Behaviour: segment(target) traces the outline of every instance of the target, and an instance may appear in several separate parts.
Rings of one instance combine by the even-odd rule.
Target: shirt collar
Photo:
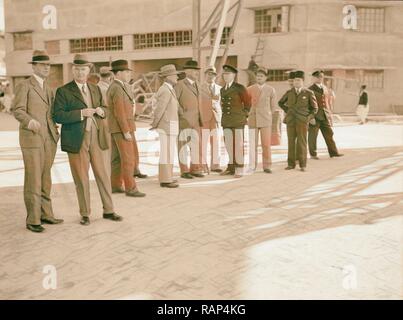
[[[79,89],[82,90],[83,87],[88,88],[88,87],[87,83],[85,83],[83,84],[78,82],[74,80]]]
[[[35,74],[33,74],[34,77],[37,81],[42,89],[43,89],[44,81],[44,79],[40,77]]]
[[[191,83],[189,84],[193,85],[195,81],[188,78],[185,78]]]
[[[226,89],[228,87],[229,89],[232,85],[234,81],[230,82],[227,86],[227,84],[225,85]]]
[[[115,79],[115,81],[117,81],[124,86],[124,82],[118,79]]]

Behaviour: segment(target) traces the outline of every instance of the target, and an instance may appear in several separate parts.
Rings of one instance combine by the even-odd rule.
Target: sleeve
[[[168,104],[171,97],[171,95],[169,91],[160,89],[157,93],[155,98],[156,100],[156,106],[154,110],[154,117],[151,126],[152,128],[156,128],[166,110]]]
[[[276,96],[276,92],[274,88],[273,88],[271,92],[270,99],[270,105],[272,113],[273,113],[277,111],[279,111],[279,109],[276,104],[276,100],[277,100]]]
[[[287,113],[288,111],[287,100],[288,102],[288,90],[282,97],[279,101],[278,104],[279,107]]]
[[[318,111],[318,106],[316,97],[314,93],[312,92],[311,92],[309,100],[310,104],[310,108],[311,114],[316,114]]]
[[[119,88],[119,92],[118,90],[114,90],[110,92],[110,96],[111,100],[110,103],[113,107],[112,110],[115,117],[122,133],[126,133],[130,131],[130,128],[125,111],[125,107],[124,94],[123,89]]]
[[[107,112],[106,103],[103,96],[102,91],[99,86],[96,86],[97,92],[98,90],[99,104],[100,107],[103,111],[103,115],[100,115],[96,114],[96,116],[100,118],[105,119],[106,117]]]
[[[182,93],[183,93],[183,89],[180,83],[179,83],[174,87],[175,93],[176,95],[179,103],[179,107],[178,112],[179,110],[179,115],[182,116],[184,112],[184,109],[181,103],[180,104]]]
[[[81,110],[76,110],[66,111],[67,99],[64,94],[63,89],[64,88],[59,88],[57,89],[53,108],[53,118],[56,123],[65,124],[80,122],[82,121]]]
[[[31,120],[33,119],[27,112],[28,95],[29,89],[28,84],[24,83],[20,83],[17,87],[15,96],[11,107],[11,111],[12,111],[15,118],[21,123],[24,128],[27,128],[30,121]]]
[[[249,113],[249,111],[251,108],[251,98],[249,94],[247,89],[243,86],[241,86],[240,91],[241,99],[243,103],[244,109],[246,109]]]

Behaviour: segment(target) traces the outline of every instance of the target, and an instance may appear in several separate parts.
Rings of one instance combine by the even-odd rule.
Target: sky
[[[4,31],[4,0],[0,0],[0,31]]]

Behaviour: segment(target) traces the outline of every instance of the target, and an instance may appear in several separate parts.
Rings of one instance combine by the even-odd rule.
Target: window
[[[70,40],[70,52],[73,53],[89,52],[104,51],[114,51],[123,50],[123,43],[122,36],[112,36],[110,37],[100,37],[92,38],[74,39]]]
[[[357,31],[366,32],[385,32],[384,26],[384,22],[385,10],[384,8],[364,8],[362,7],[357,9]]]
[[[13,34],[14,42],[14,50],[31,50],[33,49],[32,32],[19,32]]]
[[[45,44],[45,48],[48,54],[53,55],[60,54],[60,41],[56,40],[57,41],[46,41]]]
[[[280,81],[284,81],[288,80],[288,69],[272,70],[269,69],[268,71],[268,75],[267,80],[269,81],[273,81],[277,82]]]
[[[384,85],[384,70],[347,70],[346,75],[347,81],[346,79],[345,87],[348,89],[356,89],[363,84],[367,85],[367,89],[383,89]]]
[[[152,48],[167,47],[184,46],[188,46],[192,45],[192,30],[182,30],[180,31],[175,31],[154,33],[140,34],[134,34],[134,49],[143,49]]]
[[[221,38],[220,45],[225,45],[227,42],[228,41],[231,30],[231,27],[224,27]],[[210,32],[210,40],[212,46],[214,43],[215,38],[216,34],[216,28],[212,28]],[[234,39],[232,39],[231,44],[233,44],[234,43]]]
[[[285,23],[283,16],[283,11],[282,7],[278,7],[274,8],[271,8],[255,10],[255,33],[278,33],[283,31],[283,28],[282,24]]]

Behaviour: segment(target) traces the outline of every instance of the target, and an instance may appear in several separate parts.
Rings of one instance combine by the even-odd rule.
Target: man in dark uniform
[[[289,170],[294,169],[296,165],[296,154],[298,154],[298,158],[301,171],[306,171],[307,155],[307,140],[308,122],[317,112],[318,108],[315,94],[310,90],[303,87],[304,81],[304,71],[295,71],[294,76],[294,88],[289,89],[279,101],[279,105],[286,113],[284,121],[287,125],[288,147],[288,166],[284,169]]]
[[[249,111],[251,107],[250,98],[245,87],[240,84],[235,82],[235,78],[238,71],[233,66],[227,65],[223,65],[223,77],[225,84],[221,89],[222,126],[224,131],[224,138],[225,144],[229,157],[229,162],[226,170],[220,175],[235,175],[236,178],[242,177],[244,164],[244,128],[246,124]]]
[[[309,151],[311,158],[318,160],[317,151],[317,140],[319,129],[321,131],[327,146],[330,157],[339,157],[344,155],[339,153],[333,138],[332,121],[332,117],[330,109],[330,101],[331,97],[327,87],[324,84],[324,71],[315,71],[312,75],[315,82],[308,88],[314,92],[318,105],[318,111],[314,118],[312,118],[309,125],[308,136]]]

